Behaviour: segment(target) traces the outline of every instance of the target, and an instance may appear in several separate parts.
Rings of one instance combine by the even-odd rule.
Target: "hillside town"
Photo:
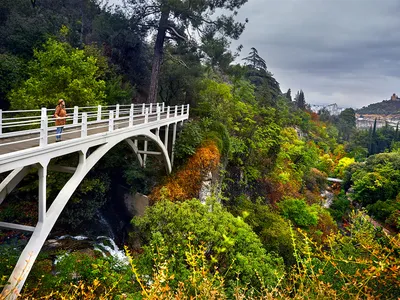
[[[393,93],[389,100],[384,100],[381,102],[372,104],[367,107],[364,107],[356,111],[356,122],[357,128],[363,128],[367,129],[373,126],[376,119],[376,127],[379,128],[386,126],[396,127],[400,120],[400,100],[397,94]]]

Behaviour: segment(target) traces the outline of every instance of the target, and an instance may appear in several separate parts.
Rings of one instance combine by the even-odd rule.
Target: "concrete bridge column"
[[[38,222],[40,223],[44,223],[46,218],[46,214],[47,208],[46,204],[47,200],[46,192],[47,180],[47,169],[48,163],[44,163],[39,165],[38,173],[39,179],[39,213]]]
[[[144,142],[144,146],[143,161],[143,167],[146,167],[147,154],[148,146],[148,142],[146,139]]]
[[[165,128],[164,143],[165,146],[168,151],[168,145],[169,129],[169,125],[166,125]]]
[[[174,148],[176,137],[176,135],[177,123],[174,123],[173,126],[173,130],[172,143],[171,160],[171,166],[173,166],[174,160]],[[175,111],[175,115],[177,112],[178,111]]]

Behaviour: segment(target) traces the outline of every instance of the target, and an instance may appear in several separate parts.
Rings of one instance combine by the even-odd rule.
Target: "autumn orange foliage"
[[[319,115],[317,113],[313,112],[310,113],[310,114],[312,121],[319,121]]]
[[[299,192],[300,188],[299,184],[295,181],[291,181],[284,183],[280,182],[277,180],[271,178],[267,178],[263,180],[266,188],[266,193],[270,203],[272,205],[275,207],[276,203],[280,202],[283,197],[287,196],[285,197],[301,198],[301,193]]]
[[[155,187],[149,197],[152,202],[156,202],[163,198],[166,198],[172,201],[182,201],[198,197],[202,182],[205,176],[210,172],[214,171],[220,162],[220,153],[214,141],[209,141],[198,148],[196,152],[188,161],[185,166],[172,175],[168,177],[165,183]]]

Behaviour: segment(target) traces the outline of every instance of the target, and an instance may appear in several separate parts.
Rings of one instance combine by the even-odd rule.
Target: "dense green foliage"
[[[162,201],[148,209],[143,217],[133,219],[132,223],[143,245],[152,245],[143,247],[144,251],[146,273],[151,274],[151,262],[159,255],[158,250],[164,246],[163,253],[164,257],[174,256],[172,268],[177,283],[184,280],[189,273],[185,260],[185,253],[181,245],[186,245],[190,232],[193,236],[191,241],[195,247],[203,244],[207,250],[206,257],[212,262],[210,272],[214,269],[225,276],[225,284],[233,290],[238,280],[241,285],[248,284],[255,288],[261,285],[273,286],[282,272],[283,265],[282,260],[270,253],[266,253],[259,238],[241,218],[234,217],[217,203],[202,204],[197,200],[189,200],[182,203],[174,203],[167,201]]]
[[[84,51],[72,48],[69,44],[59,42],[52,40],[46,42],[43,51],[34,51],[34,60],[28,65],[28,74],[29,78],[17,89],[11,92],[9,98],[13,109],[32,109],[40,107],[50,107],[55,106],[56,100],[61,98],[64,99],[69,106],[91,106],[104,104],[105,94],[105,82],[98,79],[101,75],[95,57],[86,55]]]
[[[400,188],[399,182],[400,178],[400,155],[397,151],[392,153],[383,153],[371,156],[366,160],[365,164],[359,165],[354,165],[351,177],[346,179],[353,184],[354,192],[354,199],[367,207],[371,214],[379,220],[388,224],[395,228],[399,228],[400,222],[399,198]]]
[[[301,199],[292,199],[288,198],[290,199],[285,199],[278,204],[278,207],[282,210],[282,215],[290,220],[300,227],[306,228],[312,225],[317,225],[318,219],[317,211],[312,207],[308,207],[305,201]]]
[[[264,205],[261,201],[257,201],[254,203],[250,201],[243,196],[241,196],[236,200],[236,204],[234,207],[230,207],[230,211],[235,215],[243,218],[245,222],[251,226],[253,230],[258,236],[267,252],[274,252],[283,258],[287,266],[294,264],[295,260],[293,254],[293,246],[290,231],[290,224],[277,213],[272,210],[270,206]]]
[[[351,141],[348,146],[348,150],[360,161],[364,159],[369,155],[377,154],[382,152],[395,150],[399,148],[398,142],[400,141],[399,137],[398,128],[394,128],[387,125],[380,128],[376,128],[376,120],[374,126],[367,130],[359,130],[355,132],[352,137]]]

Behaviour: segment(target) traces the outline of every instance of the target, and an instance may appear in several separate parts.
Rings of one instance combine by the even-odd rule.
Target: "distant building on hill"
[[[391,100],[394,101],[395,100],[399,100],[398,96],[394,93],[393,94],[391,97]]]
[[[310,105],[310,110],[314,112],[317,113],[322,109],[326,109],[328,112],[329,110],[330,115],[339,115],[345,108],[338,107],[338,106],[335,102],[334,104],[326,105]]]

